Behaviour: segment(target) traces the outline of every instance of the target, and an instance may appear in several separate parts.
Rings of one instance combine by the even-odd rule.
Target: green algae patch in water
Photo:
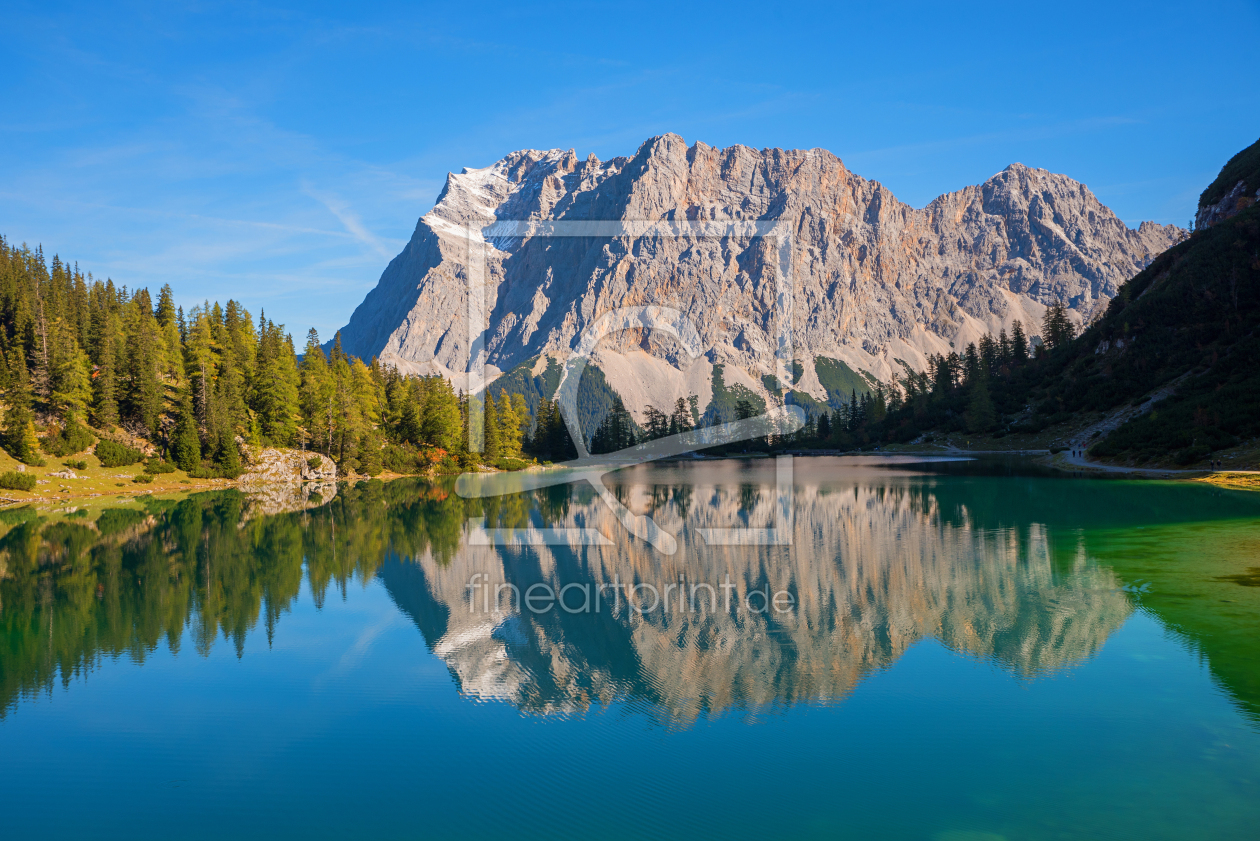
[[[1217,580],[1230,582],[1244,586],[1253,587],[1260,587],[1260,567],[1250,567],[1243,573],[1220,576]]]

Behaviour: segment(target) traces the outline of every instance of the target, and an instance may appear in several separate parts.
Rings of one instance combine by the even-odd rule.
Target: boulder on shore
[[[336,496],[337,469],[334,462],[322,454],[272,448],[266,448],[250,453],[245,473],[239,477],[240,488],[250,497],[242,521],[258,516],[304,510],[324,504]]]
[[[323,454],[274,448],[264,448],[249,453],[245,471],[239,478],[241,486],[261,484],[296,484],[304,482],[335,482],[337,477],[336,464]]]

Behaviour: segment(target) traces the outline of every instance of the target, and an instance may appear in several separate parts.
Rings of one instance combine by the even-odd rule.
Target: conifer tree
[[[308,334],[303,356],[301,372],[300,400],[309,442],[313,449],[329,454],[331,450],[334,423],[333,402],[335,394],[328,365],[316,331],[313,327]]]
[[[505,391],[501,391],[498,400],[497,415],[502,455],[509,457],[517,457],[521,454],[522,432],[522,424],[513,403],[512,396]],[[522,397],[519,405],[524,406],[524,401]]]
[[[986,375],[995,373],[997,365],[997,344],[991,334],[986,333],[980,340],[978,345],[980,360],[980,364]]]
[[[97,426],[106,429],[118,423],[119,417],[117,382],[118,335],[117,322],[105,301],[100,301],[93,313],[97,365],[93,381],[92,417]]]
[[[691,409],[686,399],[680,396],[676,401],[673,411],[670,416],[669,434],[675,434],[690,431],[693,427]]]
[[[999,365],[1009,365],[1012,358],[1011,343],[1004,327],[1000,331],[996,349],[997,357],[997,361]]]
[[[275,446],[288,446],[293,442],[297,428],[296,417],[299,411],[298,376],[296,361],[291,342],[283,332],[283,328],[260,316],[257,371],[254,380],[252,407],[257,414],[260,430],[266,441]]]
[[[92,399],[92,391],[88,356],[79,349],[77,341],[71,337],[67,337],[67,347],[58,362],[57,368],[54,372],[51,406],[64,417],[81,417]]]
[[[235,436],[229,431],[225,431],[220,434],[215,454],[215,461],[219,474],[225,478],[234,479],[241,474],[242,468],[239,450],[235,440]]]
[[[201,446],[195,412],[189,390],[186,388],[181,391],[181,395],[171,448],[171,458],[179,468],[186,471],[196,470],[201,464]]]
[[[425,407],[426,395],[422,379],[403,379],[401,385],[395,390],[397,407],[396,412],[397,416],[396,433],[400,440],[413,444],[419,444],[425,441],[424,432]]]
[[[979,353],[974,342],[968,344],[963,357],[964,378],[970,380],[979,376],[981,362]]]
[[[877,424],[884,420],[888,407],[888,391],[883,383],[877,383],[873,391],[867,395],[866,420],[870,423]]]
[[[972,381],[970,385],[970,395],[965,417],[968,431],[974,433],[986,432],[996,424],[996,414],[990,394],[986,377],[981,376]]]
[[[1014,364],[1020,364],[1027,360],[1028,352],[1028,341],[1021,321],[1017,320],[1012,324],[1011,345],[1011,359]]]
[[[592,438],[590,449],[592,453],[613,453],[634,446],[635,442],[633,423],[620,398],[616,397],[611,409],[601,422]]]
[[[518,447],[518,453],[523,452],[530,434],[532,423],[531,414],[524,396],[515,392],[511,397],[511,405],[518,424],[518,432],[517,439],[520,443]]]
[[[649,405],[645,409],[646,436],[651,440],[658,439],[670,434],[670,418],[654,406]]]
[[[147,292],[141,288],[131,300],[127,308],[125,327],[127,335],[126,385],[124,391],[123,416],[137,423],[150,434],[156,433],[159,416],[162,409],[162,391],[158,376],[158,335]]]
[[[1055,350],[1067,345],[1074,336],[1075,329],[1067,315],[1066,310],[1061,303],[1056,303],[1046,310],[1043,320],[1043,338],[1045,343],[1050,350]]]
[[[363,435],[360,439],[357,457],[360,472],[370,476],[379,475],[383,468],[380,434],[375,430],[371,430]]]
[[[31,410],[31,397],[29,383],[24,378],[11,388],[6,396],[7,405],[4,419],[3,446],[17,460],[27,464],[39,466],[44,463],[38,452],[39,443],[35,431],[33,414]]]
[[[497,406],[493,397],[487,395],[484,401],[483,416],[484,431],[483,440],[483,452],[485,459],[492,462],[501,456],[500,435]]]
[[[33,323],[35,334],[35,341],[32,349],[31,386],[35,398],[47,402],[51,396],[51,364],[49,343],[49,327],[44,299],[37,299],[35,308],[36,314]]]
[[[155,317],[158,323],[162,327],[175,324],[177,314],[174,302],[173,292],[169,284],[164,284],[159,291],[158,301],[155,312]]]
[[[460,448],[463,436],[459,402],[449,382],[439,376],[429,380],[424,408],[421,434],[425,443],[453,452]]]
[[[334,350],[339,352],[330,354],[336,411],[335,428],[336,438],[334,459],[340,464],[346,463],[347,459],[353,459],[357,450],[357,439],[363,428],[363,418],[352,369],[348,357],[338,351],[339,347],[334,343]]]

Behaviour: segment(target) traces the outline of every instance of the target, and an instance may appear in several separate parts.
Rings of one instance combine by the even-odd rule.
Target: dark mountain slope
[[[1201,228],[1217,223],[1255,204],[1260,193],[1260,140],[1230,158],[1217,177],[1201,194],[1196,215],[1196,227]]]
[[[1253,207],[1193,236],[1167,252],[1121,289],[1102,319],[1071,346],[1076,358],[1050,390],[1061,395],[1068,408],[1107,408],[1185,376],[1175,393],[1150,413],[1125,424],[1092,449],[1099,456],[1150,458],[1175,452],[1186,463],[1260,434],[1260,235],[1260,208]]]
[[[974,435],[1037,432],[1062,425],[1066,436],[1105,413],[1143,404],[1154,394],[1170,394],[1092,444],[1091,454],[1135,464],[1172,461],[1189,465],[1206,459],[1210,454],[1260,436],[1260,207],[1252,206],[1200,231],[1165,252],[1119,290],[1101,317],[1074,339],[1068,326],[1056,337],[1049,322],[1040,327],[1048,342],[1029,358],[1018,352],[995,354],[970,346],[965,354],[932,358],[930,377],[908,378],[905,400],[897,400],[882,423],[867,427],[867,441],[910,441],[923,432],[966,432]]]

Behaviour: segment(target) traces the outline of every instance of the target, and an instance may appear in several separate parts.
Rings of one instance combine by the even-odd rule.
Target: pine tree
[[[614,453],[634,446],[635,440],[633,429],[633,422],[619,397],[615,397],[612,408],[601,422],[592,438],[590,449],[592,453]]]
[[[365,422],[361,397],[356,386],[356,378],[348,357],[343,353],[330,354],[332,380],[335,393],[335,459],[340,464],[346,464],[351,470],[358,465],[356,457],[358,437],[364,430]],[[335,343],[334,350],[340,350]],[[354,460],[354,464],[350,464],[349,460]]]
[[[396,389],[397,415],[398,420],[396,427],[398,437],[405,442],[417,444],[426,441],[424,432],[425,418],[426,392],[424,386],[425,380],[418,379],[402,380],[403,384]]]
[[[268,442],[275,446],[285,447],[293,443],[297,429],[296,420],[300,410],[298,389],[299,377],[291,341],[283,332],[283,327],[266,320],[264,316],[260,316],[257,369],[253,386],[252,407],[256,413],[261,433]]]
[[[174,302],[173,292],[169,284],[164,284],[159,291],[158,302],[155,311],[155,317],[159,325],[163,327],[175,324],[177,314]]]
[[[194,407],[188,388],[182,391],[171,447],[171,458],[180,469],[191,472],[201,466],[201,446]]]
[[[1074,336],[1075,329],[1067,315],[1066,310],[1061,303],[1056,303],[1047,310],[1043,319],[1043,338],[1049,350],[1056,350],[1067,345]]]
[[[971,383],[968,406],[965,416],[968,431],[974,433],[986,432],[996,424],[996,415],[988,387],[987,378],[979,377]]]
[[[658,439],[670,434],[670,418],[655,407],[648,405],[645,409],[646,436],[650,440]]]
[[[517,443],[516,452],[518,456],[526,449],[530,433],[531,423],[530,411],[523,395],[517,393],[511,395],[510,404],[517,423],[516,439]]]
[[[997,345],[997,359],[999,365],[1010,365],[1012,358],[1012,348],[1010,340],[1007,335],[1005,328],[1001,328]]]
[[[375,430],[371,430],[360,438],[357,459],[359,463],[359,470],[366,475],[373,476],[379,475],[383,469],[380,434]]]
[[[312,448],[329,454],[331,450],[335,418],[333,408],[335,393],[328,365],[316,329],[310,329],[304,351],[301,370],[300,401],[309,441]]]
[[[11,388],[6,396],[7,409],[4,419],[3,446],[17,460],[27,464],[38,466],[44,463],[38,452],[39,444],[35,431],[33,414],[31,410],[31,394],[28,382],[24,378]]]
[[[67,346],[60,356],[53,378],[53,391],[51,397],[51,406],[64,417],[74,417],[82,415],[92,399],[92,387],[89,368],[90,364],[88,356],[79,349],[77,341],[72,337],[67,337]]]
[[[513,406],[511,397],[506,391],[502,391],[499,396],[496,414],[499,434],[501,455],[514,458],[520,456],[521,446],[521,426],[520,421]]]
[[[484,461],[491,463],[501,457],[500,436],[497,405],[494,399],[488,395],[484,401],[483,416],[484,429],[483,446]]]
[[[119,421],[117,369],[118,332],[116,328],[117,321],[113,316],[105,302],[101,302],[93,315],[93,323],[96,334],[96,350],[97,368],[94,373],[92,415],[97,427],[108,429]]]
[[[423,414],[421,433],[424,443],[452,452],[456,451],[461,447],[463,435],[459,402],[449,382],[441,377],[434,377],[429,379]]]
[[[1028,352],[1028,341],[1021,321],[1017,320],[1012,324],[1011,345],[1011,359],[1014,364],[1020,364],[1027,360]]]
[[[963,359],[964,379],[969,382],[978,377],[980,373],[981,362],[979,354],[975,343],[969,343],[965,351]]]
[[[883,421],[887,414],[888,406],[888,391],[883,383],[877,383],[873,391],[869,395],[866,413],[866,418],[869,423],[877,424]]]
[[[992,335],[986,333],[979,341],[979,351],[981,367],[986,375],[991,374],[996,372],[998,357],[998,351],[997,344]]]
[[[1042,335],[1043,341],[1047,348],[1052,349],[1058,347],[1058,332],[1060,328],[1059,321],[1061,317],[1061,309],[1060,305],[1056,303],[1047,309],[1043,317],[1042,324]]]
[[[159,415],[162,409],[162,391],[158,376],[158,335],[147,292],[142,289],[132,299],[127,309],[125,328],[127,336],[126,385],[124,391],[123,416],[137,423],[151,435],[157,431]]]
[[[687,400],[680,396],[676,401],[673,411],[670,416],[670,434],[676,434],[693,430],[693,422],[691,408]]]
[[[220,434],[215,454],[215,462],[219,472],[224,478],[235,479],[241,474],[242,468],[239,450],[235,440],[235,436],[226,431]]]
[[[35,341],[32,351],[33,365],[31,369],[31,386],[35,397],[41,401],[48,401],[51,396],[51,364],[49,344],[49,328],[44,300],[41,298],[36,301],[36,316],[34,321]]]

